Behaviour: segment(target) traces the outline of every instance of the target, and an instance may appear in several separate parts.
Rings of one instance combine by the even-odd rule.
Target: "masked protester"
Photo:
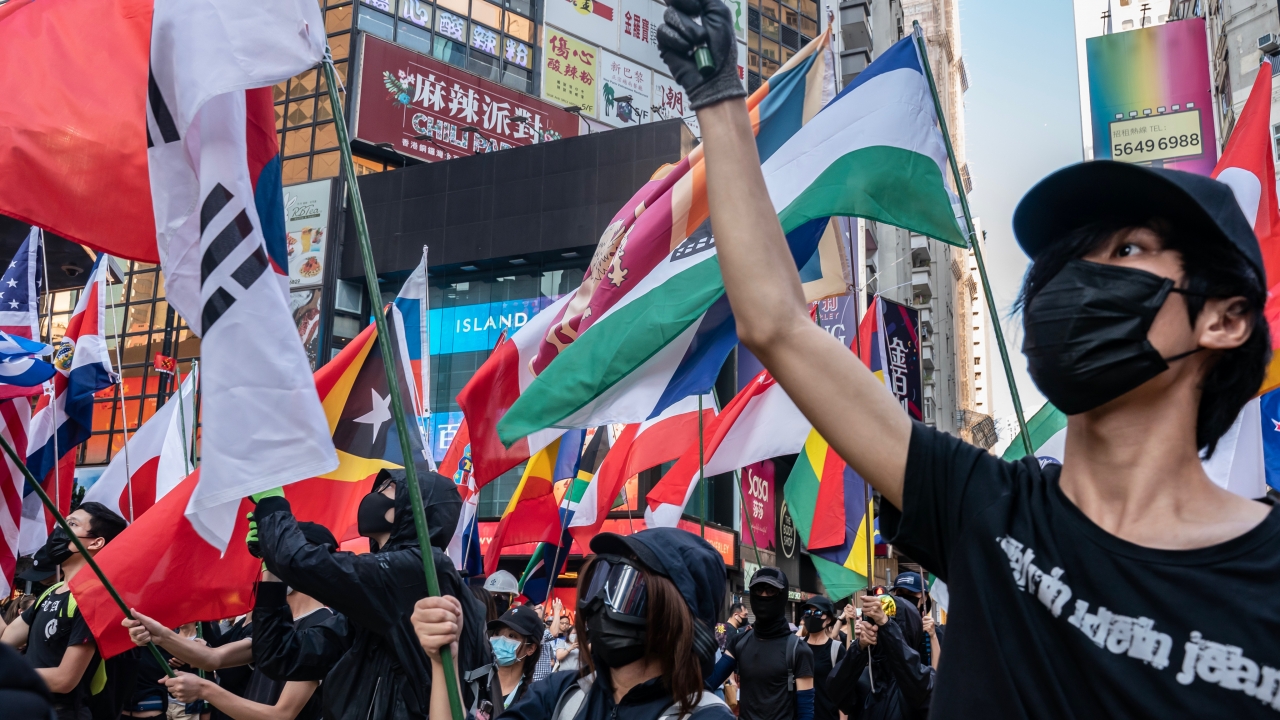
[[[794,717],[798,720],[811,720],[814,716],[814,657],[809,645],[793,633],[786,617],[787,578],[779,568],[762,566],[753,576],[749,584],[750,602],[756,620],[751,629],[738,635],[726,648],[707,687],[718,687],[735,668],[740,678],[739,716],[744,720],[775,720]]]
[[[518,581],[512,574],[504,570],[497,570],[485,580],[483,588],[492,594],[496,612],[500,616],[506,612],[512,605],[513,599],[520,594]]]
[[[932,605],[920,573],[908,571],[900,574],[896,577],[891,592],[896,597],[901,598],[915,606],[921,615],[923,630],[921,644],[916,648],[925,663],[937,669],[937,658],[940,648],[940,640],[945,631],[945,626],[936,624],[931,616]]]
[[[396,720],[427,717],[432,680],[427,657],[417,643],[409,619],[415,602],[428,594],[404,471],[385,470],[375,479],[373,490],[362,500],[357,513],[358,532],[370,539],[371,553],[358,555],[308,543],[283,496],[262,497],[254,512],[260,551],[267,570],[291,587],[308,594],[345,615],[350,626],[350,647],[324,679],[324,716],[329,720]],[[468,589],[444,551],[456,529],[462,502],[453,481],[427,469],[423,462],[416,468],[431,535],[432,554],[442,593],[456,598],[471,623],[462,638],[457,658],[462,672],[487,664],[489,653],[482,622],[486,610]],[[464,688],[464,697],[470,700],[470,688]]]
[[[800,607],[803,634],[813,655],[814,675],[814,720],[839,720],[839,711],[833,698],[827,680],[829,674],[834,667],[846,654],[845,646],[835,633],[836,614],[833,602],[821,595],[807,599]]]
[[[493,662],[465,674],[463,681],[469,684],[474,698],[467,717],[484,719],[495,717],[525,694],[534,683],[534,672],[538,659],[541,633],[543,626],[535,611],[526,606],[517,606],[509,610],[498,619],[487,623]],[[433,668],[433,687],[444,683],[442,663],[434,663]]]
[[[1259,203],[1256,181],[1243,173],[1212,177],[1121,162],[1091,161],[1059,170],[1032,188],[1014,210],[1013,233],[1030,260],[1021,297],[1026,365],[1039,390],[1068,417],[1061,465],[1028,457],[1011,463],[910,419],[887,387],[830,335],[809,321],[801,283],[764,176],[736,70],[733,18],[721,0],[671,0],[657,35],[661,55],[698,116],[721,273],[741,342],[758,358],[836,452],[886,499],[880,525],[887,540],[948,583],[956,624],[947,637],[949,663],[942,664],[931,710],[942,717],[1249,716],[1280,694],[1280,649],[1273,605],[1280,592],[1280,512],[1217,487],[1201,465],[1264,384],[1271,346],[1265,308],[1270,285],[1251,219],[1272,234],[1275,221]],[[935,178],[872,191],[934,194],[941,208],[949,207],[940,180],[949,170],[937,139],[921,139],[911,156]],[[866,80],[928,93],[912,37],[886,52],[886,73]],[[837,162],[821,174],[817,194],[864,191],[856,174]],[[1211,614],[1184,599],[1178,588],[1222,588]],[[704,79],[692,57],[699,46],[710,50],[717,71]],[[943,210],[921,223],[960,232]]]
[[[711,670],[716,651],[713,629],[716,611],[722,601],[726,578],[722,558],[708,543],[691,533],[671,528],[653,528],[626,537],[604,532],[590,541],[594,554],[580,571],[575,629],[580,638],[590,638],[589,652],[580,654],[580,670],[559,672],[536,684],[499,717],[511,720],[653,720],[678,717],[702,720],[732,720],[732,713],[716,695],[703,691],[704,676]],[[425,598],[415,608],[414,625],[423,648],[438,666],[441,648],[454,643],[465,622],[457,604],[451,598]],[[431,720],[448,720],[449,706],[444,689],[438,683],[433,686]]]
[[[922,720],[928,717],[930,700],[935,677],[933,668],[924,663],[915,648],[920,645],[922,635],[921,618],[914,605],[885,596],[879,597],[870,596],[862,599],[863,619],[855,623],[855,640],[846,656],[829,673],[826,684],[834,704],[852,720]]]
[[[101,667],[105,677],[107,668],[98,654],[95,640],[68,587],[69,581],[88,564],[60,524],[36,554],[36,566],[41,567],[61,567],[63,580],[48,589],[3,632],[3,642],[11,647],[25,650],[26,659],[47,686],[59,720],[83,720],[89,717],[95,688],[91,687],[94,674]],[[66,517],[67,523],[92,557],[126,528],[126,521],[100,503],[88,502]],[[114,707],[114,714],[120,713],[120,707]],[[106,704],[115,704],[114,698]]]

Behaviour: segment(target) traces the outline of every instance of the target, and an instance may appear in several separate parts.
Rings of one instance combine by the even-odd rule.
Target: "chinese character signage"
[[[920,355],[918,327],[918,310],[880,297],[878,305],[880,312],[880,334],[883,363],[883,381],[913,419],[923,421]]]
[[[545,22],[549,25],[553,25],[586,41],[597,46],[614,51],[619,51],[618,21],[620,14],[620,0],[545,0]]]
[[[745,466],[742,470],[741,478],[744,503],[742,507],[743,514],[741,540],[745,543],[750,543],[753,538],[757,547],[763,550],[775,550],[775,513],[774,496],[775,490],[774,465],[771,459]]]
[[[623,54],[651,67],[658,68],[666,67],[659,54],[656,37],[658,28],[662,25],[665,5],[651,0],[621,0],[621,24],[620,49]]]
[[[330,242],[328,230],[331,180],[323,180],[285,187],[284,195],[289,284],[291,289],[320,285],[323,281],[323,268],[326,256],[325,250]]]
[[[650,121],[652,113],[650,99],[653,73],[646,67],[603,50],[600,56],[600,72],[599,119],[616,127],[635,125]]]
[[[655,108],[653,121],[665,120],[682,117],[695,136],[700,137],[700,129],[695,113],[689,106],[689,101],[681,86],[671,78],[661,74],[655,73],[653,77],[653,90],[652,103]]]
[[[545,102],[364,33],[362,61],[354,137],[372,144],[389,143],[401,154],[429,161],[437,161],[578,135],[578,118]],[[441,23],[447,14],[442,11],[436,14]]]
[[[400,17],[421,27],[430,29],[431,25],[431,5],[425,0],[400,0]]]
[[[588,45],[549,25],[546,28],[546,39],[543,52],[544,71],[543,76],[543,97],[566,106],[578,106],[584,115],[597,116],[596,99],[599,70],[599,52],[594,46]],[[562,0],[548,0],[554,3]]]

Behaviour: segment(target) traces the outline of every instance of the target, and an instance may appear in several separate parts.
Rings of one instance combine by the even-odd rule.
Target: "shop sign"
[[[601,52],[600,61],[601,71],[600,75],[599,119],[616,127],[632,126],[648,122],[651,116],[650,97],[653,73],[649,68],[608,52]],[[624,101],[619,98],[631,98]]]
[[[655,108],[654,112],[653,121],[682,118],[695,136],[700,138],[700,128],[695,113],[689,105],[689,100],[682,87],[673,79],[656,72],[653,77],[653,92],[652,101]]]
[[[660,56],[657,44],[657,30],[663,23],[663,16],[666,6],[653,0],[621,0],[621,22],[620,51],[625,55],[651,67],[658,68],[666,67]]]
[[[430,434],[432,445],[432,453],[434,461],[438,463],[442,462],[464,419],[464,414],[460,411],[433,413],[430,417]]]
[[[323,281],[323,270],[329,238],[328,227],[330,211],[331,181],[327,179],[284,188],[285,222],[289,283],[291,289],[320,285]]]
[[[493,348],[500,334],[505,332],[508,337],[522,327],[535,315],[556,300],[557,297],[541,297],[429,309],[430,355],[439,355],[463,352],[487,351]]]
[[[784,500],[781,504],[781,512],[779,522],[779,548],[783,557],[789,559],[796,557],[798,539],[795,525]]]
[[[575,106],[581,108],[581,113],[593,117],[597,116],[596,100],[599,71],[599,52],[596,47],[582,42],[549,24],[546,28],[546,40],[543,53],[543,97],[564,106]],[[556,3],[562,0],[549,0]]]
[[[757,548],[775,550],[774,499],[775,488],[774,467],[773,461],[767,460],[744,467],[741,474],[742,490],[744,499],[742,524],[743,528],[742,537],[743,542],[751,542],[754,538]]]
[[[618,21],[621,14],[619,0],[545,0],[545,22],[562,29],[596,46],[614,51],[619,51],[619,38]]]
[[[545,102],[364,33],[354,137],[372,144],[389,143],[401,154],[427,161],[436,161],[570,137],[578,135],[578,118]],[[440,11],[438,22],[447,14]]]

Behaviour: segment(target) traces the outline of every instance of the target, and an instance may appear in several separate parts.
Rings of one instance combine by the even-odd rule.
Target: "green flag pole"
[[[32,474],[23,459],[19,457],[4,437],[0,434],[0,447],[22,473],[26,481],[37,493],[46,509],[53,515],[61,527],[70,537],[72,542],[126,617],[133,621],[132,613],[79,538],[72,530],[65,518]],[[165,671],[168,677],[176,677],[176,675],[153,642],[148,642],[148,646],[155,659]]]
[[[966,237],[973,252],[982,282],[986,303],[993,322],[993,327],[1005,374],[1010,390],[1017,419],[1027,454],[1034,454],[1028,432],[1020,397],[1014,377],[1005,339],[984,262],[980,239],[974,236],[974,226],[965,188],[959,169],[927,54],[927,49],[919,21],[913,21],[913,31],[921,61],[927,77],[945,144],[951,169],[966,223]]]
[[[322,67],[333,112],[350,207],[354,222],[385,371],[387,377],[392,410],[400,443],[413,518],[422,556],[423,567],[429,596],[440,596],[441,592],[429,539],[429,529],[415,467],[415,458],[404,413],[405,404],[401,395],[396,366],[396,353],[391,343],[381,297],[367,224],[355,171],[343,106],[338,93],[338,83],[332,59],[327,50]],[[450,647],[440,649],[452,720],[464,720],[455,666]]]

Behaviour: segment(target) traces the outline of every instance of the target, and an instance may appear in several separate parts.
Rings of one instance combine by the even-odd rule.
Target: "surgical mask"
[[[394,507],[394,500],[380,493],[372,492],[364,496],[359,505],[357,515],[357,529],[360,536],[370,537],[377,534],[390,532],[393,528],[393,522],[386,520],[386,512]]]
[[[1200,347],[1165,359],[1146,338],[1155,318],[1170,293],[1195,294],[1173,287],[1173,281],[1142,270],[1072,259],[1033,297],[1024,310],[1025,334],[1023,348],[1032,380],[1049,401],[1065,414],[1072,415],[1092,410],[1129,392],[1168,369],[1169,363],[1195,353]]]
[[[33,555],[33,567],[43,570],[52,568],[60,565],[74,555],[76,551],[70,546],[71,538],[60,525],[48,537],[45,544]]]
[[[494,657],[497,664],[504,667],[512,665],[519,661],[517,657],[517,653],[522,643],[513,639],[502,636],[494,636],[490,638],[490,642]]]

